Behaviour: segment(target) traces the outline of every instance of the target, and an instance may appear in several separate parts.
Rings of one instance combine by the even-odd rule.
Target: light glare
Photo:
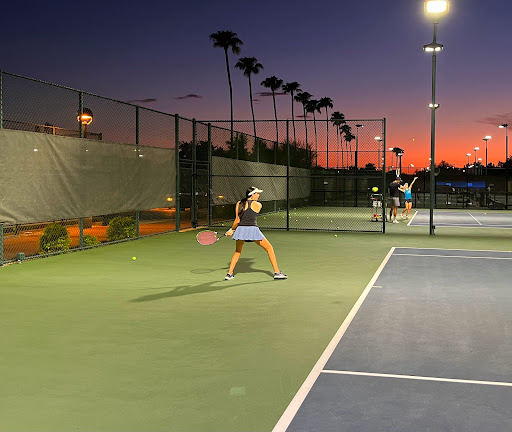
[[[446,1],[427,1],[426,4],[426,12],[430,14],[438,14],[446,12],[448,7],[448,2]]]

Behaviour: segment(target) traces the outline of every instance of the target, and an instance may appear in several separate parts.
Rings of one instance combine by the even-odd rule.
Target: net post
[[[83,217],[80,217],[79,220],[79,249],[82,250],[83,250],[84,246],[84,224]]]
[[[385,231],[386,223],[385,225],[387,211],[386,208],[386,201],[385,197],[386,191],[386,150],[385,152],[386,146],[386,140],[387,136],[386,131],[386,118],[383,118],[383,138],[382,143],[383,157],[382,172],[383,170],[382,187],[382,231],[385,235]],[[378,161],[379,164],[382,161]]]
[[[208,226],[211,226],[213,222],[212,221],[213,218],[212,215],[213,210],[212,205],[212,169],[213,171],[212,162],[212,134],[211,123],[208,123]]]
[[[192,185],[191,218],[191,222],[192,228],[197,228],[198,223],[197,216],[197,127],[196,120],[194,117],[192,120]]]
[[[81,118],[82,117],[84,104],[83,103],[83,92],[80,91],[79,94],[79,108],[78,112],[79,120],[79,136],[80,138],[84,138],[84,127],[82,123]]]
[[[286,227],[287,231],[289,231],[289,222],[290,216],[289,218],[290,208],[290,193],[289,195],[290,187],[290,172],[289,174],[290,166],[290,153],[289,130],[289,120],[286,120],[286,144],[287,154],[286,177],[286,204],[287,208]]]
[[[180,117],[176,113],[174,117],[175,121],[175,164],[176,178],[175,209],[175,231],[180,232],[180,211],[181,207],[180,198],[180,172],[179,149],[179,121]]]

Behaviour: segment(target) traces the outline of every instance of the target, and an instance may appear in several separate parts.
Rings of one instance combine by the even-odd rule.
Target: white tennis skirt
[[[238,226],[235,231],[232,237],[233,240],[242,240],[249,241],[262,240],[266,238],[257,226]]]

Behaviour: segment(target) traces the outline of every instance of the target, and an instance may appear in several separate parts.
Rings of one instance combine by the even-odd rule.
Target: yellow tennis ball
[[[378,187],[373,187],[372,190],[374,192],[378,192]]]
[[[338,235],[336,234],[333,236],[338,237]]]
[[[132,258],[132,260],[136,260],[137,259],[134,255]]]

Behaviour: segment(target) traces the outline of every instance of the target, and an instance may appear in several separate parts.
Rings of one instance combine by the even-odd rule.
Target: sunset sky
[[[10,2],[2,7],[2,43],[0,47],[0,69],[84,90],[163,111],[201,120],[229,119],[229,97],[223,51],[213,48],[208,35],[219,30],[233,30],[244,43],[240,56],[255,56],[265,68],[254,80],[255,115],[259,119],[273,119],[272,98],[257,94],[266,90],[258,84],[268,76],[275,75],[287,82],[296,81],[316,98],[327,96],[334,100],[334,110],[343,112],[348,119],[387,118],[387,145],[405,148],[403,163],[424,167],[430,155],[430,111],[427,106],[431,96],[431,55],[424,53],[421,48],[432,40],[433,26],[424,16],[422,0],[314,1],[230,1],[66,2],[57,0],[52,2]],[[505,121],[512,125],[512,2],[505,0],[453,0],[449,15],[439,23],[438,41],[446,47],[438,57],[437,99],[441,106],[437,113],[437,163],[442,159],[459,166],[467,162],[466,154],[476,146],[484,148],[483,136],[489,135],[489,161],[495,163],[505,158],[505,131],[496,127]],[[247,80],[239,70],[232,69],[235,119],[251,119]],[[277,109],[279,118],[291,118],[289,96],[279,96]],[[231,67],[237,58],[230,55]]]

